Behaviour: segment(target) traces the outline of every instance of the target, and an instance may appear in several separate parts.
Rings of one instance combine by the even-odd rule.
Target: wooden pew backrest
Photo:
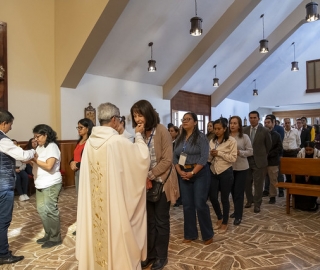
[[[282,174],[303,175],[320,176],[320,159],[315,159],[307,158],[309,159],[303,158],[286,158],[282,157],[280,161],[281,163],[280,170]]]

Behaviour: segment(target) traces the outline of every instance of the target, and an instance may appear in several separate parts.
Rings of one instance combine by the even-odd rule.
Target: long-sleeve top
[[[298,158],[305,158],[305,154],[306,154],[305,152],[305,148],[302,148],[297,155]],[[314,151],[313,158],[320,158],[320,150],[319,150],[315,148]]]
[[[282,142],[284,138],[284,128],[282,126],[276,125],[274,127],[274,131],[278,132],[280,134],[281,140]]]
[[[301,140],[298,131],[295,129],[290,129],[289,131],[285,130],[285,136],[283,142],[283,149],[286,150],[294,150],[299,148],[301,143]]]
[[[212,139],[209,144],[210,148],[210,150],[214,149],[218,151],[218,155],[214,157],[209,152],[209,157],[208,161],[211,161],[211,165],[210,168],[212,172],[216,174],[220,174],[230,167],[231,167],[234,162],[236,161],[237,157],[237,142],[233,137],[229,136],[228,140],[224,141],[220,144],[218,144],[217,140],[213,141]]]
[[[35,150],[31,149],[32,150],[24,150],[20,147],[16,146],[8,137],[1,139],[0,148],[0,152],[1,152],[8,155],[17,160],[26,161],[27,161],[33,158],[35,153]],[[1,130],[0,132],[1,132],[6,136]]]
[[[177,143],[174,150],[174,154],[173,161],[174,165],[178,164],[179,158],[182,152],[186,154],[187,154],[187,156],[185,164],[198,164],[203,166],[207,164],[207,162],[209,151],[209,145],[208,141],[206,137],[203,133],[199,133],[197,141],[193,146],[191,143],[195,134],[192,134],[187,141],[181,141],[177,146]]]
[[[243,135],[240,139],[239,134],[238,134],[234,137],[232,137],[236,140],[237,144],[237,150],[239,150],[239,154],[237,157],[236,161],[233,163],[232,164],[233,170],[240,171],[245,170],[249,168],[249,166],[247,158],[248,157],[253,155],[253,150],[251,142],[249,137],[247,134],[243,134]]]
[[[282,146],[281,137],[279,133],[273,130],[271,130],[270,133],[272,141],[272,145],[270,150],[268,154],[268,166],[278,166],[280,163],[280,155],[281,157],[283,147]]]

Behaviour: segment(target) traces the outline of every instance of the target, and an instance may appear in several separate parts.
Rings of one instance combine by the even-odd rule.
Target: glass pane
[[[310,89],[314,89],[315,87],[315,85],[314,81],[315,83],[314,72],[314,62],[307,62],[307,88]]]
[[[315,85],[316,83],[315,87],[316,89],[320,88],[320,61],[316,61],[318,62],[315,62]]]

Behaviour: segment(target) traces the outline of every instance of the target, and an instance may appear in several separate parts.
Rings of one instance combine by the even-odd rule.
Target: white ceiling
[[[320,43],[320,26],[319,22],[297,25],[297,21],[303,21],[304,7],[308,0],[198,0],[198,16],[203,18],[203,35],[199,37],[194,37],[189,34],[190,28],[190,18],[195,16],[195,6],[193,0],[130,0],[86,72],[97,75],[163,86],[174,94],[179,89],[187,91],[209,95],[219,95],[220,99],[225,97],[249,103],[253,101],[252,90],[254,86],[252,81],[256,79],[259,92],[266,88],[271,81],[289,67],[293,57],[292,41],[296,42],[296,58],[302,63],[308,59],[298,59],[304,50],[308,50],[310,41]],[[265,29],[265,38],[269,39],[269,53],[265,55],[257,54],[260,39],[262,39],[262,22],[260,14],[264,14]],[[153,59],[156,60],[157,72],[153,73],[147,72],[147,63],[150,58],[150,49],[147,44],[152,41],[154,43],[153,50]],[[236,1],[241,1],[247,5],[234,18],[227,12],[240,3]],[[212,80],[214,76],[213,65],[217,65],[217,76],[220,81],[220,88],[212,88]],[[266,104],[266,107],[275,108],[275,104]],[[290,19],[293,23],[290,30]],[[215,41],[210,44],[210,38]],[[216,90],[224,93],[214,93]],[[216,32],[211,31],[217,28]],[[211,36],[217,33],[216,37]]]

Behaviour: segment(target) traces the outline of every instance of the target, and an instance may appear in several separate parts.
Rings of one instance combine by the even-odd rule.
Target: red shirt
[[[81,160],[81,154],[84,148],[85,144],[86,143],[81,144],[83,145],[77,144],[75,149],[74,150],[74,161],[76,162],[80,162]]]

